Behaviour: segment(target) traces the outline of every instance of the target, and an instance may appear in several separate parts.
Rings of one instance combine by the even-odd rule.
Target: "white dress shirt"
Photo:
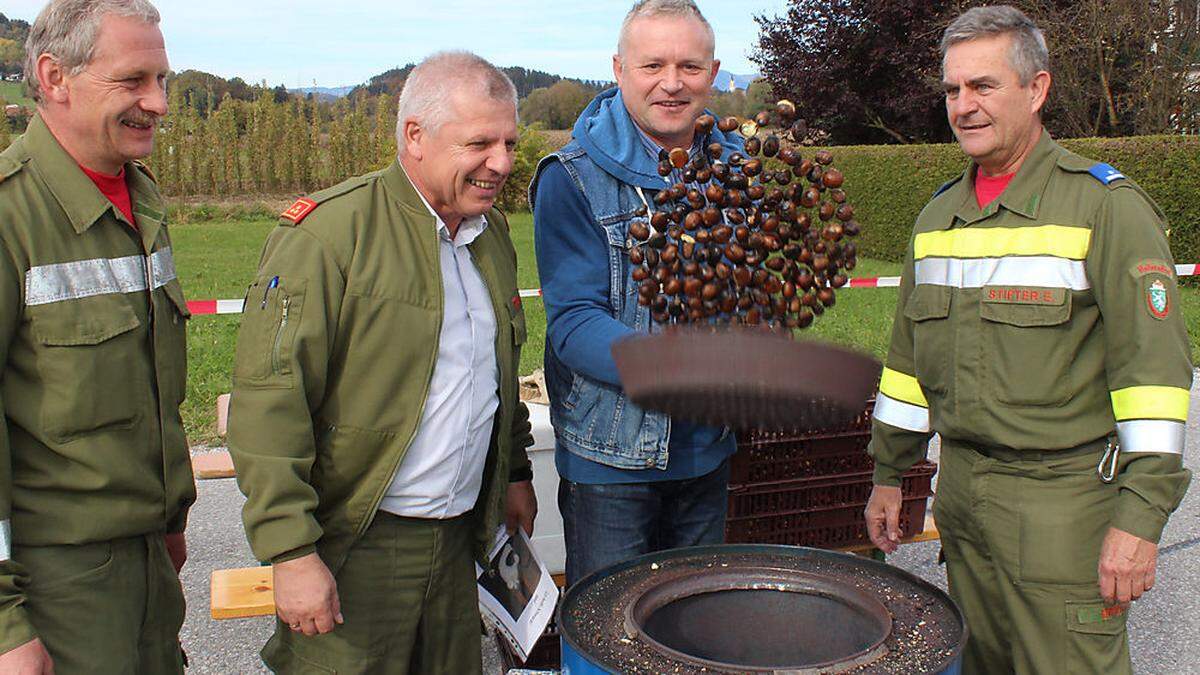
[[[497,322],[488,289],[471,257],[468,245],[489,226],[484,216],[463,220],[452,240],[447,226],[422,197],[436,220],[444,305],[437,358],[418,429],[379,508],[402,517],[448,519],[473,509],[481,489],[485,462],[498,403],[498,368],[495,352]]]

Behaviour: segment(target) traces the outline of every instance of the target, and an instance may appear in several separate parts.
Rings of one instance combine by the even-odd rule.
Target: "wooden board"
[[[227,393],[218,396],[217,403],[217,430],[219,435],[223,437],[227,435],[228,419],[230,401],[231,395]]]
[[[273,568],[269,566],[217,570],[213,571],[210,582],[210,610],[213,620],[275,615],[275,608],[273,594]]]
[[[192,456],[192,466],[194,475],[198,479],[230,478],[236,475],[234,464],[228,451],[221,450],[196,454]]]

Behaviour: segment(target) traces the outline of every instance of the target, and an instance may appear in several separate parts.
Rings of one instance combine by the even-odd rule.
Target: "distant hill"
[[[323,99],[330,100],[342,97],[350,93],[357,85],[334,87],[308,87],[288,89],[288,93],[303,95],[313,94],[319,99]]]
[[[717,77],[714,83],[714,88],[721,91],[746,90],[753,81],[760,78],[762,75],[756,74],[742,75],[731,73],[722,69],[718,73]]]
[[[30,23],[20,20],[9,20],[4,14],[0,13],[0,75],[7,76],[21,73],[23,69],[24,51],[24,43],[28,35]]]
[[[336,98],[355,94],[362,90],[371,95],[387,94],[397,95],[415,64],[410,63],[402,67],[393,68],[372,77],[365,83],[360,85],[336,87],[315,87],[288,89],[289,93],[306,95],[311,92],[321,97]],[[563,80],[571,80],[597,92],[612,85],[612,82],[581,80],[519,67],[500,68],[513,82],[518,94],[518,98],[523,99],[536,89],[549,87]]]

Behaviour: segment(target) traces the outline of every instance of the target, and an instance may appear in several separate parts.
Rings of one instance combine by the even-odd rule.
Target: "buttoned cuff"
[[[533,477],[532,465],[527,464],[526,465],[512,469],[509,474],[509,482],[512,483],[527,481],[531,481]]]
[[[904,472],[883,464],[876,462],[873,473],[873,485],[893,487],[900,487],[902,476]]]
[[[270,560],[271,564],[276,564],[300,558],[310,554],[316,552],[316,544],[309,544],[278,555],[274,557]]]
[[[1111,526],[1150,542],[1157,544],[1168,519],[1167,515],[1160,509],[1147,502],[1135,493],[1123,489],[1119,495],[1117,507],[1112,521]]]

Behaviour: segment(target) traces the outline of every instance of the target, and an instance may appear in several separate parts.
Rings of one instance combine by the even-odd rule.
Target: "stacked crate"
[[[842,548],[868,543],[863,513],[872,487],[873,459],[867,454],[873,401],[855,419],[840,427],[789,433],[751,431],[738,433],[739,449],[732,459],[726,530],[726,542],[800,545],[824,548]],[[923,529],[928,498],[932,495],[932,480],[937,468],[935,463],[921,462],[904,474],[902,481],[903,501],[899,524],[905,535],[917,534]]]

